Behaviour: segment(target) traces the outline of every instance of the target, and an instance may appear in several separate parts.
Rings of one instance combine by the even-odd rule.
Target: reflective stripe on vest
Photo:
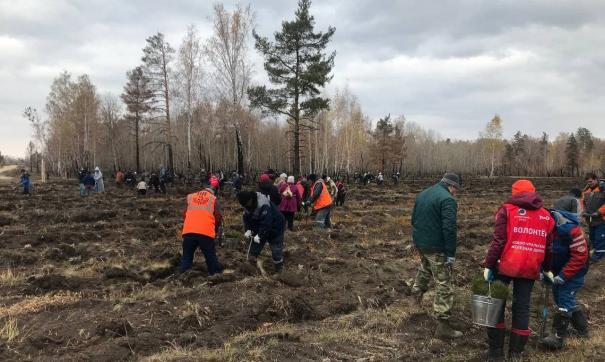
[[[314,192],[317,182],[321,183],[322,187],[322,190],[320,195],[318,199],[315,201],[313,209],[318,210],[326,207],[331,205],[332,203],[332,199],[323,180],[320,180],[313,184],[312,190],[314,190],[311,192]]]
[[[554,220],[548,211],[542,208],[535,210],[527,210],[511,204],[505,204],[504,206],[507,211],[507,240],[501,255],[498,269],[500,274],[515,278],[539,279],[542,263],[545,257],[546,244],[547,238],[553,229],[554,225]]]
[[[194,233],[204,235],[213,238],[216,236],[214,211],[215,211],[216,198],[212,190],[206,189],[199,192],[187,195],[187,208],[183,227],[182,234]]]

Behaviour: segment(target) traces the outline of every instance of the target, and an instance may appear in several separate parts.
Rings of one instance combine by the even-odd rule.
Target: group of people
[[[561,349],[569,332],[584,338],[588,333],[587,319],[576,299],[578,293],[583,287],[589,264],[599,262],[605,254],[605,184],[599,181],[595,174],[587,174],[585,190],[574,189],[557,200],[551,209],[547,209],[531,181],[522,179],[513,183],[510,196],[495,213],[493,236],[483,262],[483,277],[488,283],[499,281],[507,285],[512,284],[512,319],[508,352],[511,359],[520,359],[530,335],[529,324],[531,294],[535,281],[540,280],[550,286],[557,310],[553,318],[552,333],[541,341],[544,346],[553,349]],[[456,330],[451,318],[454,296],[451,280],[453,266],[456,260],[457,232],[457,202],[455,196],[462,186],[461,178],[453,173],[446,173],[440,182],[417,195],[412,215],[413,241],[421,256],[421,262],[411,291],[419,303],[428,289],[430,280],[434,281],[436,293],[433,303],[434,313],[439,322],[434,336],[441,339],[454,339],[462,336],[462,332]],[[486,328],[489,348],[487,358],[492,361],[505,360],[505,312],[502,308],[498,323],[492,328]],[[593,252],[589,259],[590,248],[581,225],[581,216],[585,219],[589,229],[589,239]]]
[[[99,193],[103,193],[105,190],[104,186],[103,175],[99,167],[95,167],[94,171],[92,172],[85,168],[81,168],[79,174],[79,178],[80,196],[84,197],[89,195],[92,192]]]
[[[341,179],[336,183],[324,174],[319,178],[314,174],[302,177],[296,182],[295,177],[284,173],[277,175],[271,172],[266,172],[260,175],[256,191],[241,191],[237,193],[238,202],[243,208],[243,223],[246,231],[244,235],[249,242],[247,257],[250,263],[262,269],[257,258],[266,244],[270,246],[275,272],[280,272],[283,267],[284,235],[286,228],[293,232],[295,214],[304,210],[307,216],[310,208],[315,214],[315,226],[326,229],[331,228],[330,213],[335,199],[338,204],[343,205],[347,189]],[[222,272],[224,268],[216,256],[214,240],[222,223],[222,217],[218,194],[220,184],[218,176],[210,176],[207,187],[200,191],[187,195],[187,207],[184,213],[183,240],[182,246],[183,250],[180,272],[184,272],[191,268],[195,250],[200,247],[204,255],[209,275]]]

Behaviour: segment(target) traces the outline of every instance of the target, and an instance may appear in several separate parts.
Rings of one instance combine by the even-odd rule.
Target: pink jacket
[[[279,210],[283,212],[297,212],[298,209],[302,202],[302,198],[295,184],[290,184],[283,182],[278,185],[279,192],[282,199],[279,205]],[[292,197],[288,197],[284,194],[288,188],[288,186],[292,194]]]

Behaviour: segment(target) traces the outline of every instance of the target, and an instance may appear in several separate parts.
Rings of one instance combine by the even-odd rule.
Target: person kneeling
[[[244,209],[243,220],[246,230],[245,237],[251,240],[249,252],[249,262],[256,266],[257,264],[257,259],[266,243],[269,243],[271,249],[273,264],[277,273],[282,271],[284,262],[283,257],[283,251],[285,224],[285,219],[282,214],[269,198],[260,192],[244,191],[237,194],[238,200]]]
[[[209,276],[223,272],[224,268],[219,261],[215,249],[215,243],[216,231],[222,223],[222,216],[217,196],[215,196],[215,191],[218,187],[218,182],[211,184],[211,188],[187,195],[187,208],[185,212],[185,219],[182,232],[183,239],[182,244],[182,256],[180,268],[181,273],[189,270],[192,266],[195,251],[199,247],[204,254]]]

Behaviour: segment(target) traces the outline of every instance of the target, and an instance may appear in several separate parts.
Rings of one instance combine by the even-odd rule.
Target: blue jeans
[[[192,267],[195,250],[199,247],[202,251],[204,255],[209,275],[213,275],[222,272],[224,268],[220,263],[216,254],[214,239],[205,235],[197,234],[184,234],[182,245],[183,251],[181,260],[180,271],[184,272],[188,270]]]
[[[572,313],[579,308],[576,301],[577,292],[584,286],[585,272],[580,272],[561,285],[553,285],[552,289],[554,302],[556,303],[560,311],[567,313]]]
[[[316,226],[323,228],[331,228],[331,222],[330,217],[331,209],[332,205],[328,206],[318,210],[315,219]]]
[[[88,193],[83,183],[81,183],[79,184],[80,188],[80,196],[86,196]]]
[[[594,252],[593,256],[593,260],[599,260],[605,256],[605,223],[600,225],[592,226],[589,229],[589,237],[590,243]]]
[[[274,264],[279,264],[283,263],[283,256],[284,236],[283,232],[276,237],[272,239],[268,240],[271,249],[272,255],[272,260]],[[258,257],[267,241],[262,239],[261,239],[260,243],[256,243],[253,241],[251,241],[250,252],[254,257]]]

